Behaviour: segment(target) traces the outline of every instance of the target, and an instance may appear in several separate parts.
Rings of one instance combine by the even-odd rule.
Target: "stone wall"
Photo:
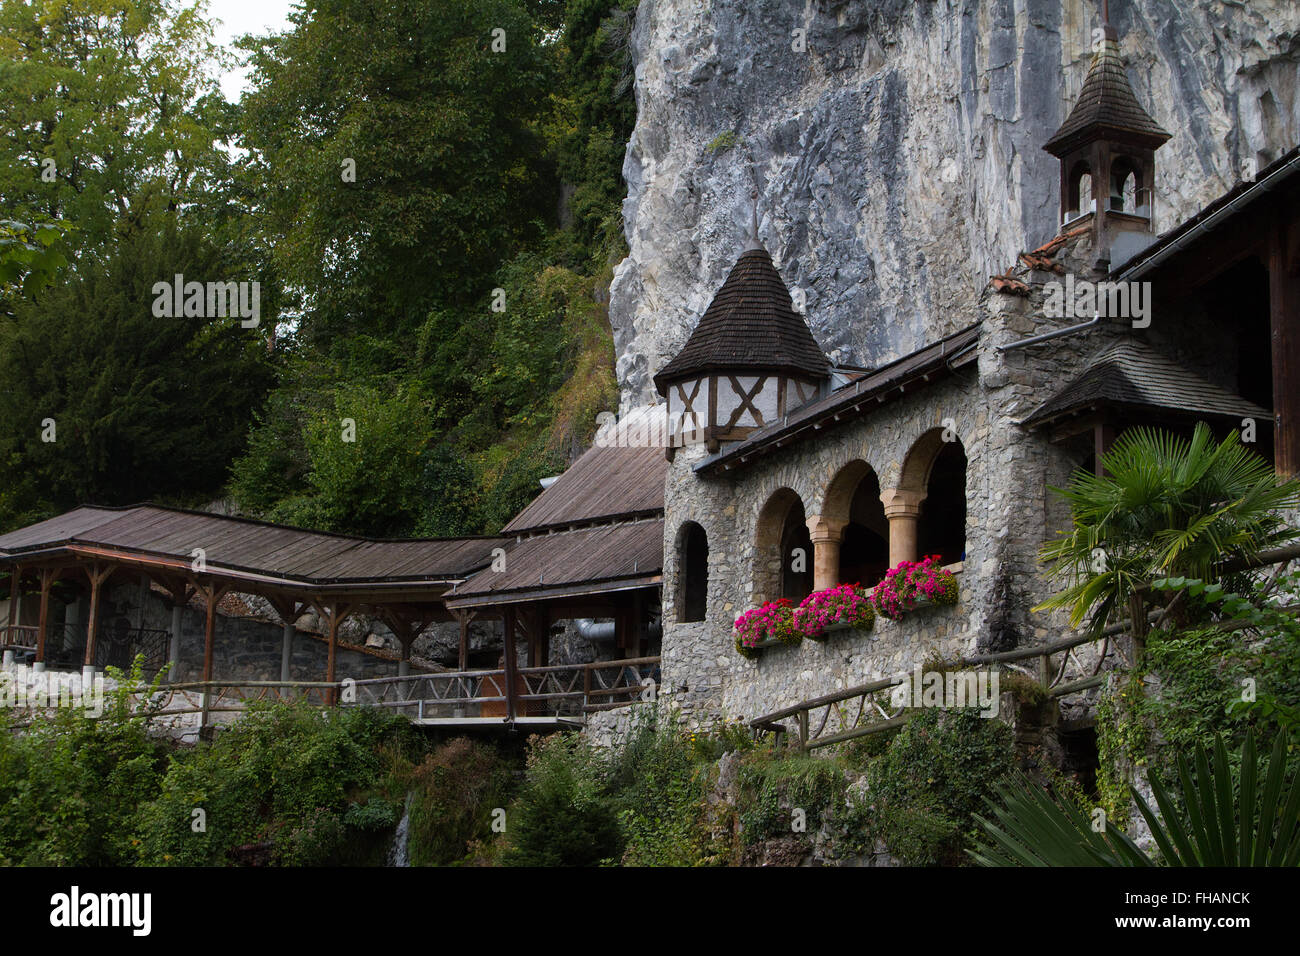
[[[1048,487],[1067,484],[1070,473],[1084,463],[1092,443],[1056,446],[1018,424],[1116,330],[1104,328],[1005,353],[997,346],[1070,323],[1043,318],[1041,282],[1055,274],[1031,275],[1029,297],[989,293],[982,302],[984,313],[977,361],[922,389],[892,398],[863,415],[817,433],[724,478],[698,476],[693,469],[707,455],[701,445],[678,450],[667,477],[664,582],[663,695],[698,721],[751,718],[807,699],[908,670],[926,660],[1032,645],[1069,634],[1063,614],[1030,611],[1059,587],[1046,578],[1037,553],[1045,540],[1068,525],[1068,508]],[[798,495],[808,516],[821,514],[832,479],[851,462],[864,461],[874,469],[883,490],[898,486],[909,454],[928,431],[951,426],[966,453],[966,555],[958,576],[958,605],[921,609],[897,622],[880,619],[871,633],[843,632],[822,643],[767,648],[752,662],[734,650],[732,628],[736,616],[759,603],[757,528],[761,509],[775,492],[786,487]],[[709,542],[707,620],[695,623],[678,623],[676,611],[680,582],[678,531],[686,520],[703,526]]]

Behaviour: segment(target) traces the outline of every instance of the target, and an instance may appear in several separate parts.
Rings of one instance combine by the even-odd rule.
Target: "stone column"
[[[920,507],[926,496],[926,492],[903,489],[885,489],[880,496],[889,525],[889,559],[891,567],[897,566],[901,561],[917,561],[917,523],[920,512]]]
[[[835,587],[839,582],[840,549],[844,530],[848,523],[847,519],[839,519],[815,515],[806,518],[813,547],[813,590],[820,591]]]

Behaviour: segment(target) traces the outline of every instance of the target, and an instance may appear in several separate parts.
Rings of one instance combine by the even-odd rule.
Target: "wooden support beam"
[[[92,561],[87,569],[90,585],[90,598],[87,625],[86,649],[83,664],[86,668],[93,666],[98,626],[99,599],[102,586],[115,570],[114,566]]]
[[[1270,238],[1268,258],[1274,418],[1275,424],[1274,442],[1275,468],[1281,478],[1300,475],[1300,225],[1292,204],[1283,204],[1278,207]]]
[[[468,670],[470,624],[476,616],[476,612],[468,610],[452,609],[451,612],[457,621],[459,625],[458,669],[462,671]]]
[[[508,606],[502,610],[503,620],[503,641],[504,675],[506,698],[506,715],[508,720],[513,720],[517,714],[517,698],[516,677],[517,673],[515,644],[516,640],[517,610],[512,606]]]
[[[47,635],[50,588],[57,574],[53,568],[42,568],[40,572],[40,587],[41,585],[38,625],[37,645],[35,661],[40,664],[44,664]]]
[[[11,629],[19,623],[18,618],[21,579],[21,565],[15,564],[12,570],[11,575],[8,615],[8,624]],[[12,641],[12,632],[8,637]]]
[[[357,610],[357,605],[324,599],[313,599],[311,603],[326,621],[328,632],[328,645],[326,675],[326,681],[333,684],[336,680],[336,664],[338,631],[341,624]],[[337,704],[338,698],[337,689],[331,688],[327,693],[328,704]]]

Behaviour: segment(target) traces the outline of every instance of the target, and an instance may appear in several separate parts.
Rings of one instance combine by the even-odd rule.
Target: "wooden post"
[[[1105,474],[1102,462],[1102,458],[1114,443],[1116,430],[1114,426],[1108,422],[1098,421],[1094,426],[1094,472],[1097,477],[1101,477]]]
[[[40,598],[37,643],[35,662],[43,667],[45,660],[45,656],[48,622],[48,610],[50,590],[55,574],[53,569],[45,568],[40,571],[41,594]]]
[[[470,634],[469,627],[474,616],[473,612],[463,610],[455,612],[459,623],[458,669],[462,671],[468,670],[469,638]]]
[[[18,616],[19,607],[20,571],[19,565],[15,564],[12,570],[11,579],[8,615],[8,623],[10,630],[8,637],[9,642],[13,641],[12,629],[19,623]]]
[[[513,721],[517,711],[517,700],[516,677],[517,673],[515,643],[517,615],[514,608],[508,606],[502,611],[504,643],[503,652],[507,703],[506,716],[508,721]]]
[[[342,622],[352,614],[354,606],[336,602],[332,603],[318,602],[312,601],[317,610],[327,621],[328,633],[328,643],[326,681],[332,684],[336,679],[336,659],[338,630]],[[337,688],[329,688],[326,693],[327,703],[334,706],[338,703]]]
[[[1296,214],[1284,205],[1279,205],[1269,247],[1269,289],[1275,442],[1275,468],[1279,476],[1285,478],[1300,475],[1300,394],[1300,329],[1296,326],[1300,317],[1300,229],[1289,219]]]
[[[83,664],[84,667],[93,667],[99,616],[99,598],[103,583],[110,577],[114,569],[110,566],[106,567],[96,562],[88,567],[87,571],[90,582],[90,598],[87,625],[86,647]]]

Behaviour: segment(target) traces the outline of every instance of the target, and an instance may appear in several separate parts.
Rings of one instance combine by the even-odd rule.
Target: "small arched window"
[[[708,545],[706,531],[696,522],[687,522],[683,526],[680,536],[679,556],[680,570],[679,584],[681,595],[679,605],[679,622],[697,622],[705,620],[707,611],[708,575]]]

